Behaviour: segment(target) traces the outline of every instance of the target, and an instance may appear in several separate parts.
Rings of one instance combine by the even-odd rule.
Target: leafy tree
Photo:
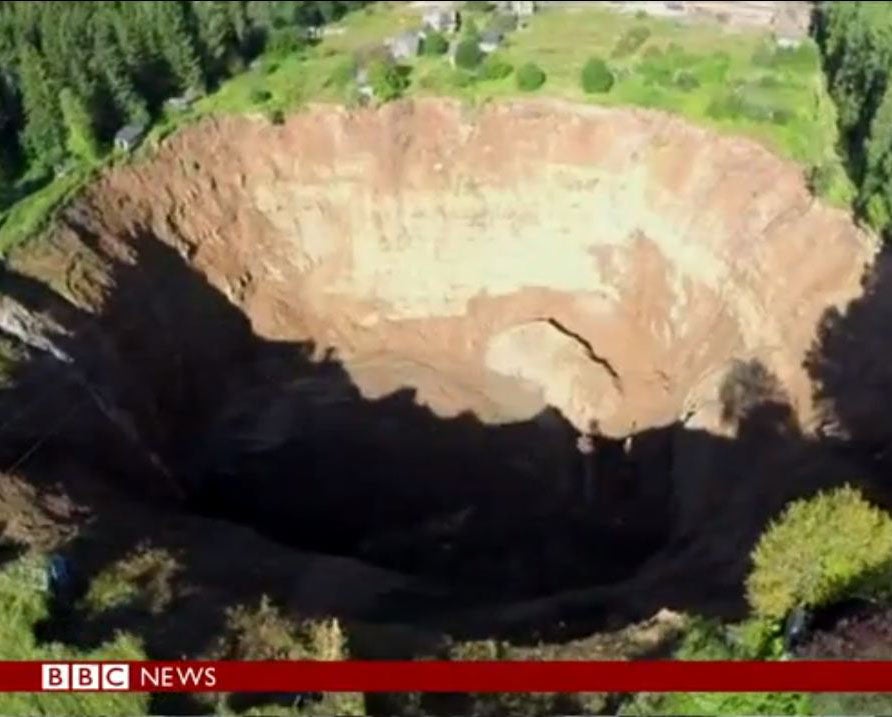
[[[860,592],[872,594],[879,589],[889,590],[890,570],[892,563],[892,516],[866,502],[859,492],[847,486],[809,499],[796,501],[764,532],[753,554],[753,569],[746,583],[747,599],[757,615],[769,618],[781,618],[798,605],[809,607],[827,605]]]
[[[516,78],[518,88],[523,91],[533,91],[541,87],[545,82],[546,78],[546,74],[539,66],[531,62],[523,64],[517,71]]]
[[[67,146],[70,152],[75,155],[91,161],[98,159],[100,152],[99,142],[95,132],[89,112],[83,102],[76,96],[72,90],[66,87],[62,89],[59,98],[62,113],[67,130]]]
[[[459,67],[466,70],[472,70],[478,67],[483,58],[483,53],[480,49],[477,41],[473,39],[467,38],[461,41],[457,46],[455,52],[455,64]]]
[[[584,91],[590,94],[597,93],[605,93],[610,91],[614,84],[615,80],[613,74],[603,59],[596,57],[592,57],[587,61],[583,67],[581,75],[581,83]]]

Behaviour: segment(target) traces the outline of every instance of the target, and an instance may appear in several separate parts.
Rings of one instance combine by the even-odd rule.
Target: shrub
[[[267,89],[255,88],[250,91],[249,100],[252,104],[261,104],[271,99],[272,95]]]
[[[852,183],[840,161],[836,160],[824,161],[811,167],[808,171],[806,176],[809,189],[813,194],[837,206],[849,206],[853,201],[855,192]]]
[[[518,88],[523,91],[533,91],[538,89],[546,82],[546,74],[539,66],[534,63],[530,62],[524,64],[517,70],[516,79]]]
[[[480,32],[476,22],[472,19],[468,19],[463,26],[462,35],[464,39],[471,40],[475,42],[478,42],[480,38]]]
[[[593,57],[587,61],[582,70],[581,77],[582,88],[588,93],[604,93],[610,91],[614,84],[615,80],[614,76],[605,62],[601,58]]]
[[[307,46],[307,41],[292,27],[273,30],[268,34],[266,41],[265,48],[268,54],[279,56],[291,54],[299,52]]]
[[[373,90],[376,98],[382,102],[386,102],[399,98],[409,85],[409,79],[407,71],[390,61],[382,60],[374,60],[368,67],[368,75],[369,83]]]
[[[494,55],[489,55],[483,62],[480,68],[479,73],[480,77],[485,80],[499,80],[508,77],[513,71],[513,66],[509,63],[505,62]]]
[[[618,40],[611,54],[612,57],[619,58],[630,55],[637,51],[647,40],[651,36],[651,31],[646,26],[638,26],[629,29]]]
[[[448,41],[442,33],[436,32],[430,32],[424,39],[422,45],[422,54],[429,56],[440,56],[444,54],[448,51],[449,47]]]
[[[339,63],[334,67],[325,81],[324,86],[340,89],[348,87],[353,81],[356,76],[357,68],[355,61],[351,58]]]
[[[691,91],[699,87],[700,83],[694,74],[688,71],[684,70],[676,74],[675,84],[684,91]]]
[[[483,54],[478,45],[476,40],[469,38],[461,41],[456,48],[455,55],[455,64],[462,69],[471,70],[476,69],[483,58]]]
[[[812,607],[830,604],[846,597],[875,590],[884,572],[887,578],[892,558],[892,516],[867,502],[856,489],[846,486],[836,490],[819,494],[813,498],[794,502],[764,532],[753,554],[753,569],[746,583],[747,598],[757,615],[769,618],[781,618],[798,605]]]
[[[486,0],[467,0],[464,4],[464,9],[468,11],[486,13],[493,11],[495,8],[495,4]]]
[[[892,213],[886,200],[881,194],[873,194],[869,198],[865,205],[865,216],[870,226],[877,231],[883,231],[889,224],[892,219]]]

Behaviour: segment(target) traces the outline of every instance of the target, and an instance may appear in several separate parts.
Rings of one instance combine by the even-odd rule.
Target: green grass
[[[94,168],[88,165],[78,165],[63,176],[57,178],[16,202],[0,215],[0,257],[4,256],[12,249],[43,230],[53,218],[55,211],[67,201],[92,175]]]
[[[82,650],[58,643],[38,644],[33,633],[36,623],[48,615],[47,596],[42,587],[42,576],[45,571],[45,560],[38,557],[26,557],[4,565],[0,572],[0,654],[6,660],[145,660],[141,645],[129,635],[119,634],[112,641],[92,650]],[[126,693],[79,694],[75,693],[0,693],[0,714],[17,715],[134,715],[147,713],[148,699],[146,695]]]

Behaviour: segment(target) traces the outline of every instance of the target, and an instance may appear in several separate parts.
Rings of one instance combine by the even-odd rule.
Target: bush
[[[518,89],[525,91],[534,91],[540,88],[546,82],[546,74],[539,66],[534,63],[530,62],[524,64],[517,70],[516,79]]]
[[[383,103],[399,98],[409,85],[409,76],[406,70],[390,61],[382,60],[375,60],[368,66],[368,73],[369,83],[373,90],[376,98]]]
[[[272,30],[267,37],[265,48],[266,52],[270,55],[281,56],[299,52],[307,46],[307,41],[297,33],[293,27],[288,27],[280,29]]]
[[[618,58],[625,57],[634,53],[644,44],[651,35],[651,31],[645,26],[632,27],[624,33],[617,42],[611,54],[612,57]]]
[[[455,57],[455,64],[462,69],[471,70],[476,69],[483,58],[483,54],[478,45],[476,40],[469,38],[461,41],[456,48]]]
[[[464,39],[479,42],[480,38],[480,32],[476,22],[472,19],[468,19],[463,26],[462,35]]]
[[[862,594],[872,597],[892,564],[892,516],[867,502],[856,489],[845,487],[792,503],[764,532],[753,554],[754,567],[746,583],[747,598],[756,614],[768,618],[781,618],[798,605],[813,607],[830,604],[847,597]]]
[[[809,189],[814,195],[826,200],[835,205],[842,206],[849,206],[853,200],[855,192],[851,182],[844,168],[839,160],[831,160],[812,166],[808,171],[806,176]]]
[[[325,81],[324,86],[339,89],[345,89],[354,81],[357,71],[356,62],[351,58],[339,63],[334,67]]]
[[[249,101],[253,104],[261,104],[272,98],[272,94],[267,90],[259,88],[253,88],[249,95]]]
[[[513,66],[509,63],[505,62],[494,55],[489,55],[483,62],[480,68],[479,73],[480,77],[485,80],[499,80],[508,77],[513,71]]]
[[[449,47],[448,41],[442,33],[436,32],[432,32],[424,38],[422,45],[422,54],[429,56],[440,56],[444,54],[448,51]]]
[[[587,61],[582,70],[581,77],[582,88],[588,93],[605,93],[610,91],[614,84],[615,80],[614,76],[605,62],[601,58],[593,57]]]
[[[676,75],[675,82],[676,86],[677,86],[684,91],[691,91],[699,87],[700,83],[694,74],[686,70],[682,70]]]

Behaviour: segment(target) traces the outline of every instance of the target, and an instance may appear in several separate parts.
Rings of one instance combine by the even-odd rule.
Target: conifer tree
[[[67,146],[70,153],[90,161],[98,159],[100,152],[99,142],[93,126],[93,121],[87,108],[78,96],[70,88],[66,87],[60,92],[59,101],[67,132]]]
[[[65,154],[65,134],[58,102],[58,93],[56,87],[49,77],[40,54],[34,46],[26,41],[20,48],[20,64],[19,68],[22,98],[25,117],[25,125],[22,131],[22,143],[32,160],[45,166],[49,167],[59,162]]]

